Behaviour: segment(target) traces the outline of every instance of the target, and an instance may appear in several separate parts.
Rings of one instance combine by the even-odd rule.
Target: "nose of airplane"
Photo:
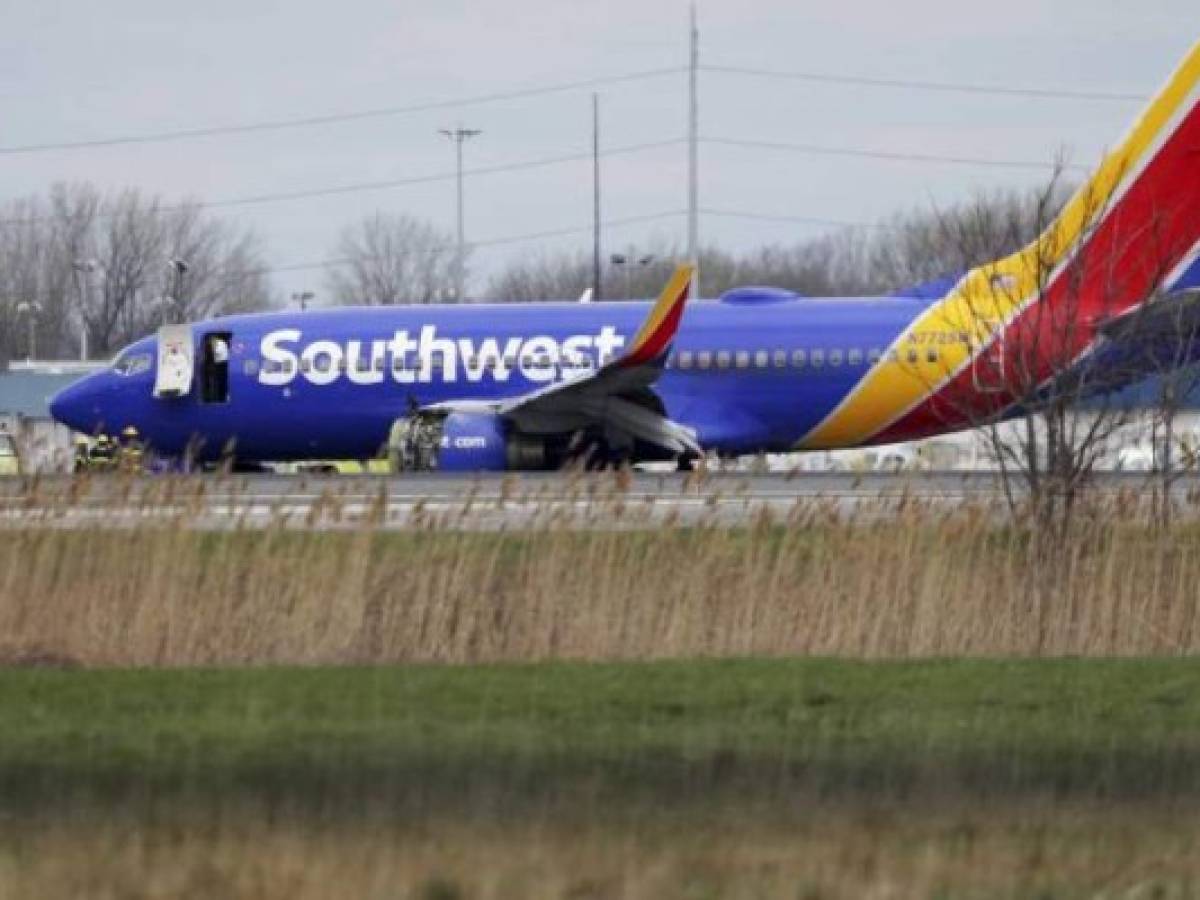
[[[49,406],[51,416],[57,421],[79,432],[92,433],[101,426],[102,412],[100,402],[103,389],[102,376],[93,374],[85,377],[61,390],[51,398]]]

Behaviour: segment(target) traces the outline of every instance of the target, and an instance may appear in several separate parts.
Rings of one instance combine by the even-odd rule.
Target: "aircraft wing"
[[[661,374],[691,290],[695,266],[678,266],[627,349],[619,357],[603,362],[598,368],[515,397],[496,400],[456,400],[424,407],[430,411],[498,414],[514,422],[520,429],[532,433],[563,433],[596,424],[655,444],[674,452],[701,452],[693,431],[667,418],[660,402],[650,389]]]

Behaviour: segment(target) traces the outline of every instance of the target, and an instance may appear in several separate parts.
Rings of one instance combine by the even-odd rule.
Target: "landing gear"
[[[615,444],[604,435],[591,430],[576,432],[567,446],[565,459],[566,467],[585,472],[597,472],[620,469],[629,465],[634,461],[634,448],[632,443]]]

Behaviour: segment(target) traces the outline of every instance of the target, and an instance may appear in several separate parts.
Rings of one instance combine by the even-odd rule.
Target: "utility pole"
[[[593,258],[592,301],[602,300],[601,269],[601,187],[600,164],[599,109],[598,93],[593,93],[592,98],[593,124],[593,171],[594,205],[593,214]]]
[[[465,141],[482,133],[479,129],[467,129],[460,126],[454,129],[440,129],[438,132],[455,143],[456,153],[457,215],[457,243],[455,265],[455,302],[463,302],[465,291],[465,259],[466,251],[464,227],[463,172],[463,145]]]
[[[306,311],[307,307],[308,301],[313,300],[315,296],[314,292],[307,290],[297,292],[292,292],[291,297],[292,301],[296,303],[301,311]]]
[[[35,301],[22,301],[16,305],[15,309],[18,315],[26,315],[28,320],[28,362],[33,363],[37,356],[36,340],[38,319],[42,309],[41,305]]]
[[[695,3],[690,6],[689,117],[688,142],[689,151],[688,170],[688,204],[687,247],[688,261],[694,265],[698,264],[698,122],[698,79],[699,57],[698,32]],[[698,267],[692,282],[692,297],[700,296]]]
[[[162,317],[162,324],[167,325],[172,306],[177,319],[183,303],[183,288],[184,278],[190,267],[186,261],[177,257],[167,260],[167,268],[173,272],[173,283],[172,292],[173,296],[169,298],[169,303],[163,304]]]
[[[102,267],[98,259],[90,258],[88,259],[76,259],[73,263],[73,268],[79,276],[80,298],[79,318],[80,322],[80,360],[85,362],[89,359],[88,344],[88,325],[86,311],[94,290],[93,277]]]

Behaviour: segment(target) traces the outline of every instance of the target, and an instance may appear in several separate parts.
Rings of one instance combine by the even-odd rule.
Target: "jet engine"
[[[499,415],[483,412],[454,412],[446,413],[418,412],[394,422],[389,441],[389,455],[394,471],[432,471],[469,472],[546,469],[553,467],[547,439],[518,432]]]

